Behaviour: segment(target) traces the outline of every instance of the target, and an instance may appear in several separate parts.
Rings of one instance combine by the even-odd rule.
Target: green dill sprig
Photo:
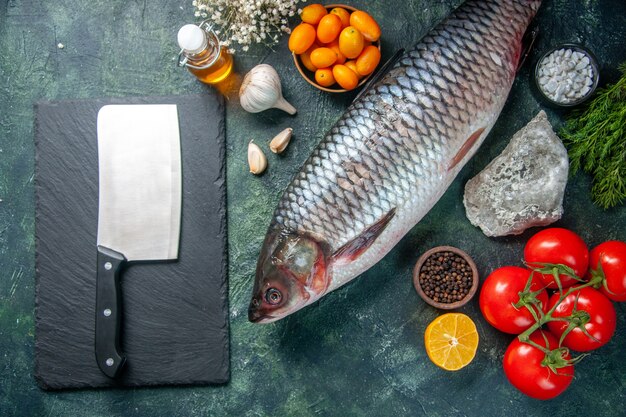
[[[563,142],[568,149],[572,176],[580,169],[592,175],[593,181],[591,192],[594,203],[606,209],[616,206],[626,200],[626,62],[618,67],[622,73],[620,80],[616,83],[598,91],[597,95],[585,110],[575,111],[560,132]]]

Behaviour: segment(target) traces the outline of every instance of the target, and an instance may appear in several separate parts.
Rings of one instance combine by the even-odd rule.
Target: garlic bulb
[[[271,151],[278,154],[284,151],[288,145],[290,141],[292,134],[293,128],[286,128],[277,135],[272,139],[269,145]]]
[[[255,144],[251,141],[248,147],[248,161],[250,169],[250,172],[256,175],[260,174],[266,169],[267,165],[267,160],[263,152],[259,146]]]
[[[240,102],[245,111],[256,113],[272,108],[277,108],[283,110],[292,115],[296,113],[296,109],[282,97],[282,93],[280,77],[274,68],[267,64],[260,64],[251,69],[245,76],[239,91]]]

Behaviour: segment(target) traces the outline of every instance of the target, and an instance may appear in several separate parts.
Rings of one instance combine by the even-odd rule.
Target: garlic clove
[[[248,160],[250,172],[256,175],[260,174],[266,169],[267,165],[267,160],[263,152],[259,146],[250,141],[248,148]]]
[[[283,98],[280,77],[274,68],[267,64],[260,64],[251,69],[245,76],[239,91],[240,103],[243,109],[254,114],[271,108],[278,108],[292,115],[296,113],[296,109]]]
[[[271,141],[269,145],[270,149],[273,153],[279,154],[285,150],[291,140],[293,128],[286,128],[274,137]]]

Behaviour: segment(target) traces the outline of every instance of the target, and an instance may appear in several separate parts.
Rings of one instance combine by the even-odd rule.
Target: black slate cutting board
[[[192,96],[109,99],[37,103],[35,107],[36,174],[36,294],[35,377],[43,389],[184,384],[226,383],[229,377],[229,348],[227,302],[224,106],[222,97],[213,92],[202,95]],[[98,201],[98,172],[96,118],[98,110],[106,104],[174,104],[178,106],[183,171],[182,220],[178,261],[172,262],[130,264],[123,272],[121,282],[123,305],[122,334],[122,351],[128,356],[125,369],[116,381],[101,373],[95,361],[94,346],[96,271],[96,244]]]

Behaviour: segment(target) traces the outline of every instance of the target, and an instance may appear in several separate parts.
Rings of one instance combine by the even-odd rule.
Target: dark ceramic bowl
[[[548,50],[540,57],[535,66],[534,75],[534,83],[541,97],[552,106],[562,108],[569,108],[574,107],[588,100],[593,94],[598,86],[599,78],[599,71],[598,62],[593,53],[582,45],[571,43],[563,43],[565,44],[560,44]],[[589,92],[584,96],[575,101],[567,103],[562,103],[554,101],[546,95],[539,84],[539,69],[542,62],[545,58],[553,52],[562,49],[568,49],[585,54],[589,59],[592,67],[593,75],[593,83]]]
[[[415,289],[421,298],[428,304],[438,309],[449,310],[457,309],[466,304],[471,300],[477,291],[479,280],[478,272],[475,263],[469,255],[463,251],[457,248],[449,246],[438,246],[429,250],[422,255],[417,262],[413,272],[413,281]],[[471,269],[472,273],[472,284],[468,293],[464,298],[452,303],[442,303],[435,301],[425,294],[420,284],[419,279],[420,272],[426,260],[433,254],[439,252],[451,252],[461,257],[467,262]]]

